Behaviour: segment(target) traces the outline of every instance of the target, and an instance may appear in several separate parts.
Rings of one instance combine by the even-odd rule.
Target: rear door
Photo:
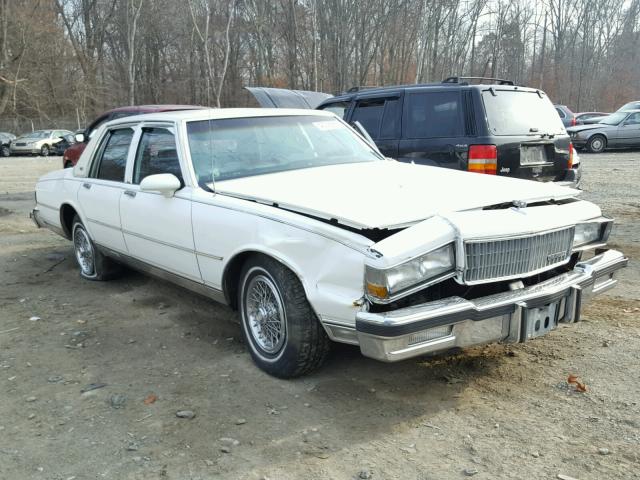
[[[104,136],[92,162],[88,178],[84,179],[78,194],[79,203],[83,213],[83,219],[93,242],[121,253],[127,252],[121,228],[120,213],[120,198],[125,188],[125,170],[134,132],[130,127],[109,129]]]
[[[402,135],[399,147],[399,159],[427,165],[458,169],[466,168],[466,145],[463,145],[465,135],[461,97],[460,89],[445,88],[441,89],[434,89],[410,91],[405,92],[403,117],[402,118]]]
[[[626,120],[622,122],[618,128],[618,145],[622,147],[631,147],[640,146],[640,113],[634,113],[629,115]]]
[[[570,139],[560,118],[551,102],[543,92],[519,87],[494,86],[481,89],[480,94],[485,115],[480,117],[485,119],[486,135],[478,140],[482,143],[497,145],[498,159],[497,174],[542,181],[559,181],[564,179],[568,168]]]
[[[398,92],[389,94],[386,91],[384,96],[378,96],[359,98],[356,101],[349,119],[350,123],[359,122],[367,131],[383,155],[392,158],[397,158],[401,127],[402,95]]]

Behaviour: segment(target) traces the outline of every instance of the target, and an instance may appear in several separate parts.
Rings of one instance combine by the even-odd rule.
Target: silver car
[[[30,133],[24,134],[12,141],[10,147],[10,151],[12,155],[17,154],[38,154],[44,156],[48,156],[53,150],[53,145],[61,141],[61,137],[73,133],[68,130],[39,130]]]
[[[585,149],[593,153],[601,153],[606,149],[629,148],[640,147],[640,109],[628,111],[620,111],[612,114],[602,119],[601,123],[577,126],[567,128],[567,131],[570,135],[572,143],[577,149]]]

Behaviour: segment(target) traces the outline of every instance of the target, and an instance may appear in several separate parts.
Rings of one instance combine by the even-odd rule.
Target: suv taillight
[[[573,162],[574,148],[571,142],[569,145],[569,154],[568,165],[568,169],[571,169],[573,166]]]
[[[472,172],[488,174],[497,174],[497,149],[495,145],[470,145],[468,153],[468,171]]]
[[[575,115],[571,120],[571,126],[576,126],[577,122]]]

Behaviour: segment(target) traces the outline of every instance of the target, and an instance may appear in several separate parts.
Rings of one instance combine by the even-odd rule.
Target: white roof
[[[334,117],[335,115],[331,112],[319,110],[301,109],[259,108],[212,108],[210,109],[204,109],[184,110],[154,113],[123,117],[119,119],[108,122],[109,125],[142,121],[167,121],[171,122],[237,118],[258,117],[287,116],[319,116]]]

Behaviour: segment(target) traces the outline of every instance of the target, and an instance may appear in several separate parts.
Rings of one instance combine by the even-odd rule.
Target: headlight
[[[453,272],[455,263],[453,243],[390,268],[382,269],[366,266],[365,277],[365,283],[367,295],[372,298],[380,301],[388,302],[414,290],[410,287],[422,286],[449,272]]]
[[[604,243],[608,238],[613,222],[611,219],[603,218],[598,221],[581,223],[575,226],[575,230],[573,244],[574,248],[594,243]]]

